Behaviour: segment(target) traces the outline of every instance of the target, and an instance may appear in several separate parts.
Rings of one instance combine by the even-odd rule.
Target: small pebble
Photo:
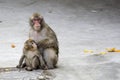
[[[96,13],[98,11],[94,10],[91,10],[91,12]]]
[[[45,76],[40,75],[40,76],[37,77],[38,80],[46,80]]]
[[[16,47],[15,44],[11,44],[11,47],[14,48]]]

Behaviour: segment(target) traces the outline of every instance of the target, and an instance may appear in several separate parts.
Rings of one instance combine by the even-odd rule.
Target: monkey
[[[29,38],[35,40],[35,41],[39,47],[39,50],[42,54],[43,59],[48,69],[53,69],[57,67],[58,60],[59,54],[58,56],[59,52],[59,47],[58,40],[56,34],[50,26],[48,26],[48,25],[45,21],[43,17],[44,16],[42,16],[38,13],[32,13],[34,14],[30,17],[29,22],[31,28],[30,29],[29,34]]]
[[[45,64],[42,58],[42,54],[41,56],[39,49],[38,51],[38,47],[35,41],[31,39],[30,39],[26,41],[25,40],[23,51],[23,53],[19,61],[19,65],[17,65],[17,68],[22,68],[24,66],[27,71],[30,71],[41,68],[45,66]]]

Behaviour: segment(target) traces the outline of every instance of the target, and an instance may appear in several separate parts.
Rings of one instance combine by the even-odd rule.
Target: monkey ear
[[[38,50],[40,47],[38,46],[40,45],[36,43]]]
[[[29,18],[29,24],[32,28],[33,25],[32,18]]]
[[[35,17],[32,16],[28,19],[31,20]]]
[[[44,18],[42,17],[41,21],[41,25],[44,26],[45,24]]]
[[[39,14],[38,17],[41,19],[43,19],[43,16]]]

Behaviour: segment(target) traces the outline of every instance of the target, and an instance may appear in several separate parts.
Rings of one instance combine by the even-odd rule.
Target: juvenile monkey
[[[29,35],[29,38],[35,40],[35,41],[37,44],[39,48],[39,50],[42,54],[42,56],[44,60],[45,64],[46,64],[48,69],[52,69],[55,68],[58,61],[58,55],[59,51],[58,42],[55,32],[46,24],[43,18],[40,14],[36,13],[34,13],[30,18],[29,22],[31,27]]]
[[[37,69],[41,68],[45,66],[45,64],[39,50],[38,49],[36,42],[33,40],[30,39],[28,40],[24,43],[23,54],[20,59],[19,64],[17,67],[18,68],[20,68],[24,65],[26,70],[31,71],[35,69]],[[23,63],[24,61],[24,64]]]

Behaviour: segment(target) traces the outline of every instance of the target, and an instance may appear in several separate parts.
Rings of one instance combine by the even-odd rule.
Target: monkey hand
[[[49,43],[49,39],[45,39],[40,41],[39,40],[38,47],[45,48]]]
[[[17,65],[16,68],[21,68],[21,66],[19,65]]]
[[[37,45],[39,46],[37,47],[45,49],[48,48],[56,48],[57,46],[53,43],[42,43]]]
[[[41,64],[40,69],[47,70],[48,69],[46,65],[44,65],[46,64],[42,65]]]
[[[46,66],[45,65],[44,70],[48,70],[48,67]]]
[[[49,68],[45,65],[40,67],[44,70],[47,70]]]

